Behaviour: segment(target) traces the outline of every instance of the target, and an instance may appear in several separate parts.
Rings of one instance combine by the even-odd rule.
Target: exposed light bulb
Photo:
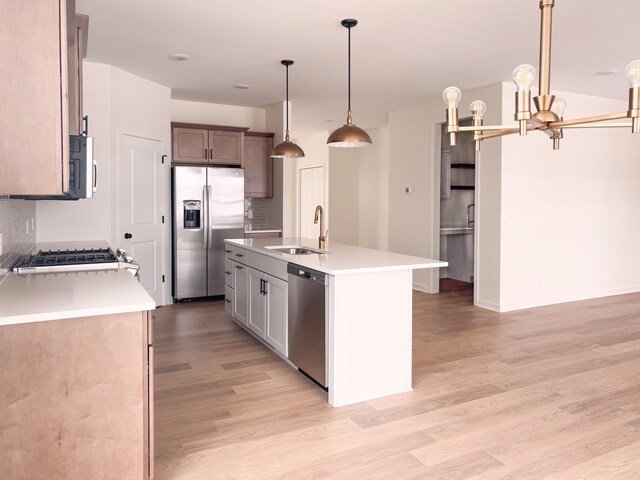
[[[457,87],[451,86],[444,90],[443,95],[443,99],[448,108],[457,108],[462,96],[461,90]]]
[[[640,87],[640,59],[636,59],[628,64],[625,69],[625,75],[630,84],[631,88]]]
[[[480,100],[474,100],[470,105],[470,110],[473,116],[473,120],[482,120],[483,116],[486,111],[486,103]]]
[[[555,98],[555,99],[551,108],[551,111],[557,115],[558,115],[558,117],[562,118],[565,111],[567,107],[567,101],[562,98]]]
[[[512,75],[513,80],[517,87],[519,91],[529,91],[532,83],[534,82],[536,76],[536,72],[535,68],[531,65],[527,64],[521,64],[514,69]]]

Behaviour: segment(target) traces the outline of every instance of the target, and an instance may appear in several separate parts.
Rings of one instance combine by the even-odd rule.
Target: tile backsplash
[[[3,281],[12,265],[14,264],[19,256],[28,252],[34,245],[36,240],[35,225],[35,221],[36,209],[34,201],[16,200],[0,197],[0,233],[2,237],[2,252],[0,255],[0,283]]]
[[[245,218],[245,231],[266,229],[266,204],[264,198],[245,198],[244,208]]]

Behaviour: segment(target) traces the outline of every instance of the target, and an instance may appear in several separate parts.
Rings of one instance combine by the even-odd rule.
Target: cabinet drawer
[[[225,278],[225,284],[229,287],[233,288],[234,283],[235,269],[235,265],[238,263],[226,257],[225,262],[225,272],[224,270]]]
[[[230,243],[225,243],[225,252],[227,258],[246,265],[248,264],[248,250],[238,246],[229,244]]]
[[[282,260],[258,253],[250,251],[249,254],[249,265],[252,267],[268,274],[286,281],[287,279],[287,261]]]
[[[225,285],[225,312],[230,315],[232,315],[233,309],[234,291],[235,290],[228,285]]]

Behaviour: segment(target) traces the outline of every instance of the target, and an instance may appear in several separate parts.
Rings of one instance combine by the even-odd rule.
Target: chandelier
[[[514,70],[512,76],[517,88],[515,99],[516,109],[514,119],[519,123],[512,125],[483,125],[483,116],[486,110],[486,104],[480,100],[474,100],[469,107],[473,117],[473,126],[460,126],[458,118],[458,105],[462,96],[460,89],[454,86],[449,87],[443,91],[443,98],[447,106],[446,115],[446,130],[450,135],[450,142],[452,146],[456,144],[456,132],[473,131],[476,151],[480,151],[480,142],[485,139],[518,133],[525,136],[531,129],[545,132],[553,141],[553,150],[559,150],[564,128],[631,127],[632,133],[640,133],[640,60],[635,60],[628,64],[625,70],[625,75],[630,84],[629,93],[629,108],[627,112],[609,114],[568,120],[564,120],[563,115],[567,105],[566,101],[550,94],[551,27],[552,23],[552,10],[556,0],[540,0],[541,20],[539,70],[539,84],[538,95],[533,98],[537,112],[531,113],[531,85],[535,79],[536,73],[534,66],[526,64],[517,66]],[[612,122],[629,117],[631,122]]]

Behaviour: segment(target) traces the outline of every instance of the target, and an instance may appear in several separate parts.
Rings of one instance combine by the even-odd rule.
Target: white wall
[[[331,240],[336,242],[354,245],[359,245],[359,206],[360,184],[359,172],[360,166],[360,148],[329,148],[329,186],[328,209],[331,213],[331,222],[328,226]]]
[[[364,148],[329,148],[330,172],[329,170],[329,203],[331,214],[331,236],[333,241],[377,249],[388,250],[388,193],[389,155],[388,126],[376,129],[369,129],[368,132],[372,139],[372,145]]]
[[[94,139],[94,155],[98,164],[98,190],[94,198],[75,201],[38,201],[36,206],[37,214],[37,241],[104,240],[111,242],[115,240],[112,235],[113,228],[112,213],[112,172],[115,154],[112,144],[112,66],[84,61],[83,66],[83,104],[84,112],[89,118],[89,133]]]
[[[640,290],[640,255],[638,251],[640,190],[637,183],[640,178],[640,135],[634,135],[626,129],[565,129],[560,151],[553,151],[550,139],[545,134],[531,133],[525,137],[513,136],[503,138],[502,151],[501,291],[500,310],[505,311],[528,307]],[[626,111],[627,103],[623,102],[562,92],[554,92],[568,101],[566,119]],[[505,105],[512,104],[513,89],[506,86],[504,94]]]
[[[299,175],[299,171],[304,168],[316,167],[320,166],[324,168],[325,183],[325,199],[329,199],[329,148],[326,143],[330,132],[322,131],[312,135],[293,139],[305,152],[305,157],[300,159],[290,159],[285,161],[284,168],[285,172],[284,175],[289,187],[285,191],[284,203],[293,206],[287,214],[286,208],[283,214],[283,236],[298,236],[298,211],[300,194],[298,182]],[[330,228],[330,221],[331,215],[329,206],[325,204],[325,228]],[[329,240],[333,240],[331,230]]]
[[[265,109],[198,102],[179,100],[172,99],[170,103],[171,107],[171,121],[175,122],[194,123],[242,127],[246,127],[254,131],[266,132],[266,114]]]
[[[369,129],[368,132],[372,139],[372,146],[359,150],[359,190],[358,200],[359,204],[358,221],[358,245],[360,246],[382,250],[388,250],[388,220],[389,198],[389,127],[384,127],[376,129]]]
[[[60,201],[37,201],[37,241],[106,240],[113,246],[118,247],[120,238],[117,229],[118,214],[115,207],[118,181],[117,162],[119,136],[124,133],[162,141],[164,153],[170,155],[171,150],[170,123],[170,89],[111,66],[84,61],[83,68],[84,109],[90,120],[90,134],[94,139],[94,155],[98,163],[98,191],[93,199],[87,199],[70,202]],[[163,229],[164,271],[168,279],[165,285],[165,299],[169,298],[171,281],[170,254],[170,221],[166,221]],[[162,189],[164,201],[162,212],[166,219],[170,219],[170,157],[163,167]]]
[[[439,258],[440,125],[445,121],[445,107],[441,99],[437,98],[425,104],[389,113],[389,251],[431,258]],[[490,265],[480,263],[476,273],[476,286],[478,299],[490,304],[496,303],[499,290],[499,271],[492,266],[500,257],[494,254],[496,247],[495,241],[499,239],[499,209],[494,202],[500,198],[500,183],[494,169],[499,168],[500,140],[496,140],[498,146],[483,147],[482,160],[477,172],[477,190],[486,194],[484,206],[478,200],[476,237],[489,251],[486,258]],[[501,99],[501,85],[497,84],[464,92],[464,98],[460,106],[460,117],[470,116],[468,106],[474,99],[483,99],[488,103],[487,122],[500,123],[502,118],[501,102],[489,103],[494,98]],[[437,291],[438,272],[417,269],[414,273],[414,288],[429,292]],[[412,187],[413,193],[405,193],[405,187]]]

